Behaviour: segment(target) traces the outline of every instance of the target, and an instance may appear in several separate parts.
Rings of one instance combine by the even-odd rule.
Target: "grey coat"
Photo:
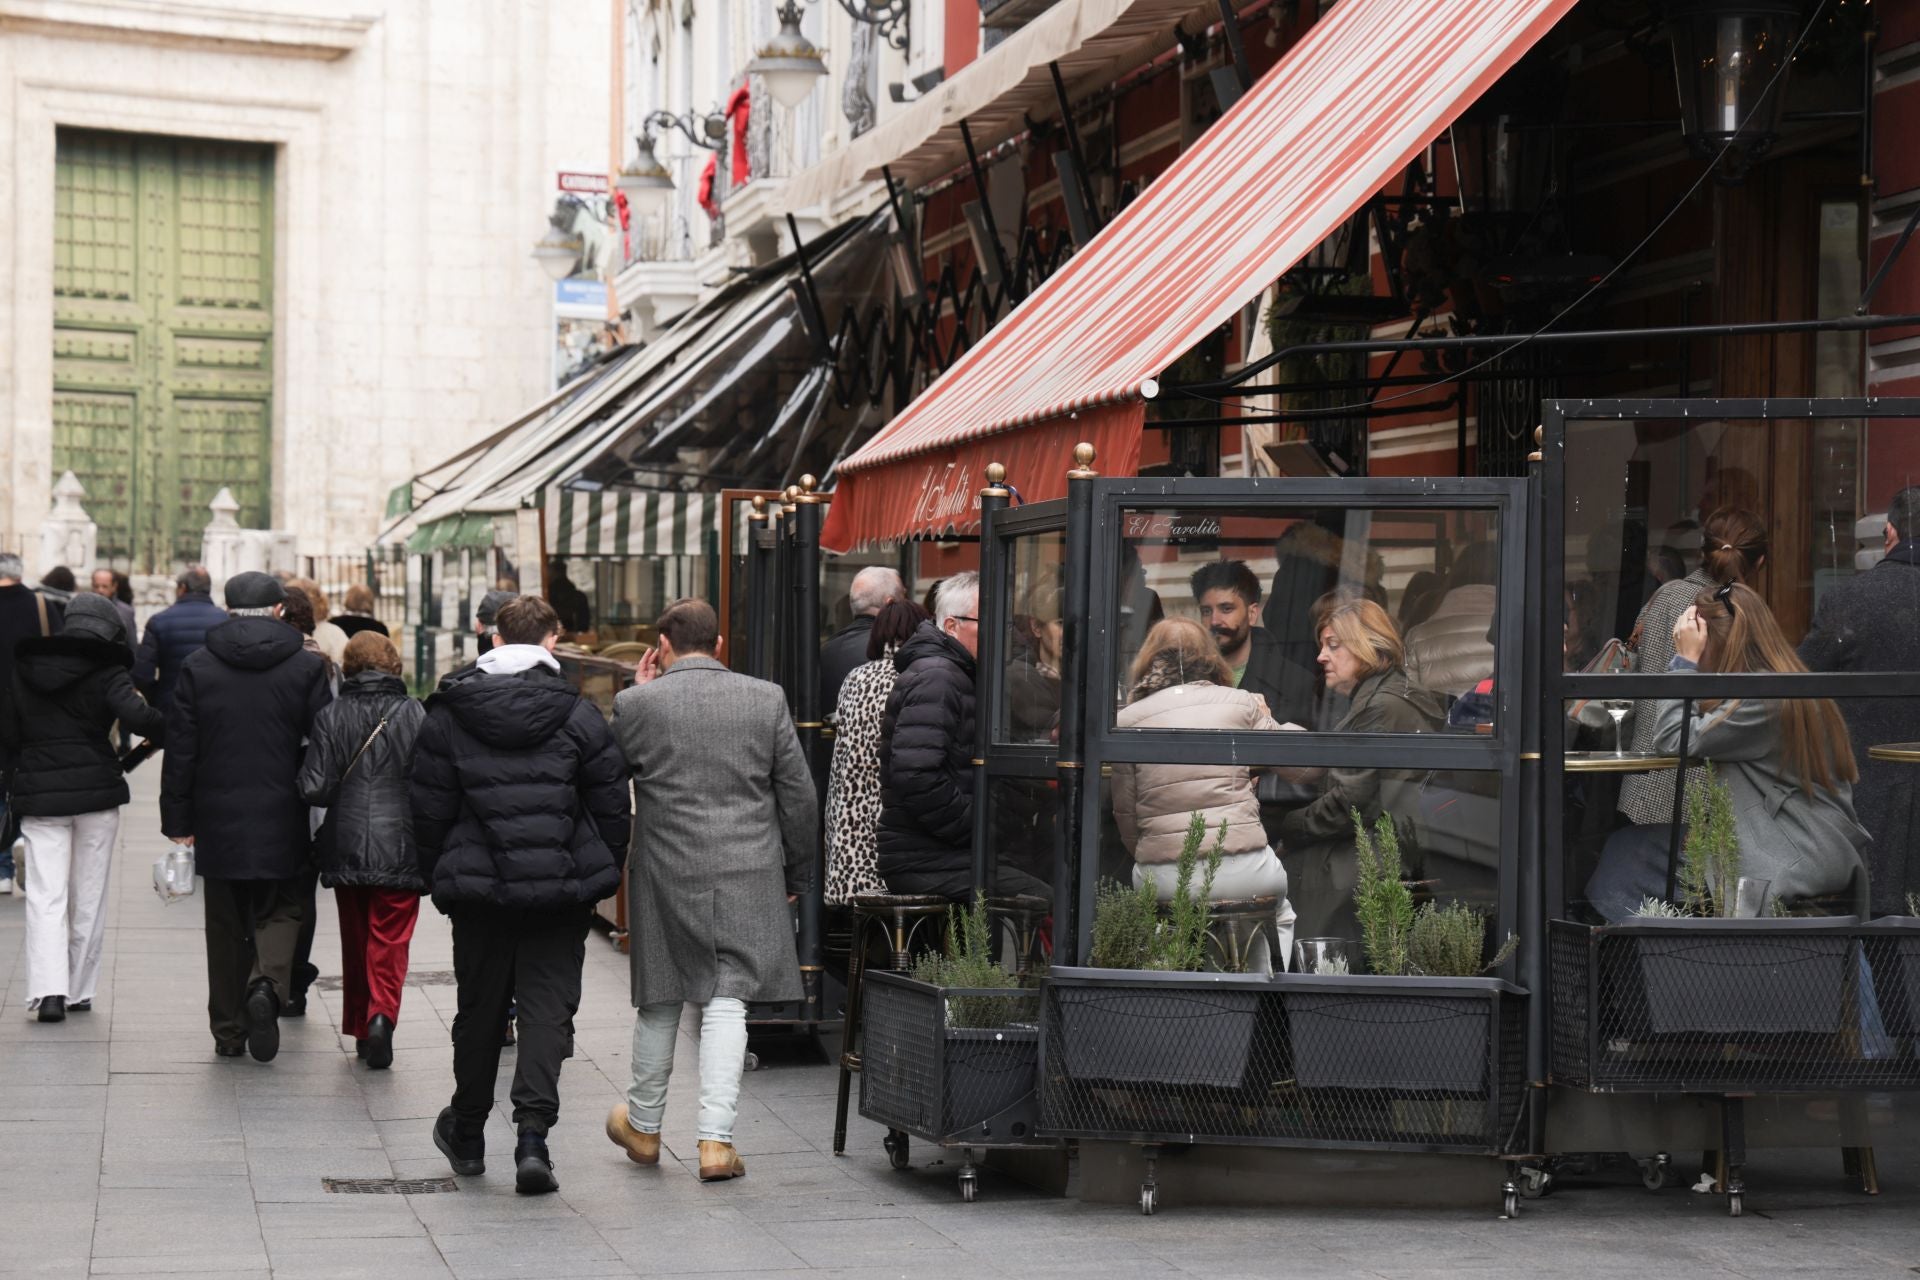
[[[1786,902],[1815,895],[1848,894],[1853,912],[1866,915],[1868,885],[1863,852],[1872,839],[1856,820],[1849,784],[1839,783],[1833,791],[1803,790],[1782,752],[1775,704],[1764,699],[1726,700],[1711,711],[1694,713],[1689,732],[1689,752],[1713,762],[1716,774],[1730,788],[1743,875],[1771,879],[1772,894]],[[1684,703],[1677,700],[1659,702],[1654,751],[1678,753]]]
[[[733,673],[714,658],[689,655],[648,684],[624,690],[615,700],[613,730],[633,771],[635,806],[628,893],[634,1005],[733,998],[751,1002],[787,1002],[803,996],[788,895],[810,888],[818,842],[817,797],[782,692],[773,684]]]
[[[1810,630],[1799,648],[1800,657],[1813,672],[1920,672],[1920,540],[1908,540],[1870,570],[1835,583],[1822,594]],[[1902,913],[1905,893],[1920,890],[1920,784],[1920,768],[1908,763],[1871,760],[1867,750],[1875,744],[1920,741],[1920,698],[1851,698],[1838,701],[1850,731],[1861,776],[1853,791],[1859,819],[1876,841],[1869,854],[1875,913]]]

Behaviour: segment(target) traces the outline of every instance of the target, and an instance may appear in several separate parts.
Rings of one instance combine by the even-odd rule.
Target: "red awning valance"
[[[1092,410],[1043,422],[1017,432],[964,441],[920,455],[892,467],[844,477],[835,488],[821,541],[828,550],[844,553],[878,543],[916,537],[978,534],[980,522],[977,493],[985,486],[984,468],[995,461],[1007,467],[1007,480],[1027,503],[1064,497],[1074,446],[1085,441],[1096,449],[1095,469],[1105,474],[1132,475],[1138,468],[1144,407],[1137,403]]]

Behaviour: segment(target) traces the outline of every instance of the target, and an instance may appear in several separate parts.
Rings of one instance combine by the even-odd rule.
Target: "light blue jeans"
[[[747,1048],[746,1007],[744,1001],[729,997],[716,997],[702,1006],[699,1048],[700,1107],[697,1136],[700,1141],[731,1142]],[[628,1119],[633,1128],[641,1133],[659,1134],[665,1109],[682,1003],[644,1005],[637,1010],[631,1053],[632,1079],[628,1095]]]

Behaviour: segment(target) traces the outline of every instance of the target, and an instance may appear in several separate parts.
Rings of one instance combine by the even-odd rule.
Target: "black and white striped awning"
[[[717,554],[721,499],[718,494],[617,489],[605,489],[586,492],[555,486],[545,491],[543,504],[548,554],[567,557],[665,556]]]

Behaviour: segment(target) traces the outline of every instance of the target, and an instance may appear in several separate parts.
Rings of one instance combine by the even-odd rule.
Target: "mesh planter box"
[[[1598,1091],[1770,1092],[1920,1085],[1911,1049],[1889,1043],[1864,979],[1893,967],[1877,960],[1872,928],[1847,919],[1791,918],[1774,920],[1679,920],[1594,927],[1556,920],[1550,927],[1553,1077],[1557,1082]]]
[[[1879,1011],[1889,1035],[1904,1043],[1910,1052],[1920,1053],[1920,1046],[1912,1043],[1920,1034],[1920,916],[1882,917],[1866,927],[1863,942],[1874,979]]]
[[[1037,1027],[1039,992],[1031,990],[964,990],[934,987],[894,973],[874,971],[863,977],[860,1115],[930,1142],[982,1145],[1029,1143],[1033,1135],[1039,1034]],[[953,1026],[954,1022],[975,1021],[985,1012],[1006,1025],[984,1028]]]
[[[1101,1139],[1486,1152],[1498,1151],[1518,1119],[1525,1070],[1524,993],[1500,980],[1138,973],[1120,970],[1055,968],[1042,988],[1041,1126],[1050,1134]]]

